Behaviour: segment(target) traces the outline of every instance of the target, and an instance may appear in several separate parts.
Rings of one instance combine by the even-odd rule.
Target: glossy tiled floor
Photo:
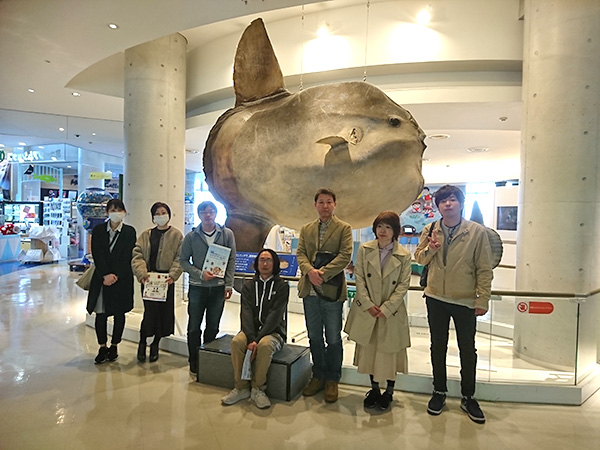
[[[381,414],[371,414],[362,408],[363,388],[341,386],[339,402],[331,405],[324,404],[321,396],[289,402],[274,401],[270,409],[260,412],[250,402],[225,408],[219,403],[226,390],[197,384],[189,377],[185,357],[163,353],[157,363],[139,365],[135,360],[135,344],[125,342],[120,345],[120,359],[116,362],[96,367],[92,361],[97,349],[94,331],[84,325],[84,295],[73,283],[76,275],[69,273],[66,264],[34,267],[0,276],[0,449],[174,449],[181,448],[220,449],[385,449],[389,448],[474,449],[584,449],[600,448],[600,395],[596,394],[580,407],[565,407],[481,402],[489,421],[484,425],[475,425],[460,411],[457,399],[449,399],[447,409],[440,417],[430,417],[425,411],[428,396],[396,392],[392,411]]]

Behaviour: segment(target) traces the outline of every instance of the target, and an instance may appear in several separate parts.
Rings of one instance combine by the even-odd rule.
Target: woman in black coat
[[[97,338],[100,348],[95,360],[95,364],[101,364],[107,361],[113,361],[118,358],[117,345],[121,340],[125,324],[125,313],[132,311],[134,288],[133,273],[131,268],[132,252],[136,242],[136,232],[134,228],[122,222],[126,214],[125,206],[121,200],[113,199],[106,204],[106,209],[109,219],[106,223],[99,224],[92,230],[91,247],[95,268],[87,300],[87,309],[88,313],[96,312],[95,327]],[[109,316],[114,316],[114,324],[110,348],[107,347],[107,320]]]

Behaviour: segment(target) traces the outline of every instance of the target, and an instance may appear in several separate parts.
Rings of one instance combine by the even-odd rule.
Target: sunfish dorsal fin
[[[237,106],[244,103],[258,100],[280,92],[285,91],[282,72],[268,36],[262,19],[258,18],[251,23],[245,30],[238,44],[235,58],[233,78]]]

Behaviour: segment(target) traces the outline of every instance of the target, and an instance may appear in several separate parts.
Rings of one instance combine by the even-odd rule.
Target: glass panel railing
[[[596,309],[600,293],[587,297],[502,291],[495,291],[490,302],[490,309],[485,315],[478,318],[476,340],[478,353],[477,380],[481,382],[570,386],[576,385],[598,368],[597,359],[598,338]],[[430,339],[426,307],[422,289],[416,286],[419,280],[413,276],[413,285],[406,297],[412,346],[408,349],[409,374],[431,376],[430,349]],[[301,298],[297,297],[296,280],[290,280],[290,300],[288,311],[288,343],[308,346]],[[221,332],[236,334],[239,330],[239,294],[235,293],[232,302],[227,302],[221,325]],[[460,359],[453,324],[451,323],[447,357],[448,379],[460,380]],[[185,340],[187,321],[187,303],[185,299],[176,311],[178,327],[175,334]],[[344,338],[344,366],[353,367],[354,343]],[[350,305],[350,300],[345,309],[346,315]],[[187,296],[182,292],[182,299]]]

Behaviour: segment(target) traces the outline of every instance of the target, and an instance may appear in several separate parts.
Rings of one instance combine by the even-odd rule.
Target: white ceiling
[[[120,155],[123,150],[123,98],[82,91],[79,97],[73,97],[74,88],[67,87],[74,78],[97,63],[141,43],[175,32],[181,32],[188,40],[188,51],[218,37],[234,33],[240,34],[250,21],[260,13],[266,23],[299,14],[301,3],[317,3],[305,6],[306,12],[363,3],[365,0],[338,0],[315,2],[292,0],[171,0],[167,2],[159,0],[0,0],[0,143],[10,148],[24,141],[28,146],[62,142],[111,155]],[[445,140],[427,140],[424,168],[434,165],[455,167],[468,162],[484,162],[491,167],[498,161],[518,160],[520,144],[521,108],[519,99],[520,83],[518,79],[511,87],[517,90],[510,102],[502,101],[482,103],[462,101],[432,104],[406,97],[392,86],[383,87],[392,98],[410,110],[427,134],[446,133],[452,137]],[[186,146],[190,149],[203,149],[209,124],[186,131]],[[107,74],[105,91],[122,92],[121,80],[114,80]],[[201,154],[188,154],[186,167],[197,170],[201,164]],[[484,147],[490,149],[484,153],[467,153],[468,147]],[[116,31],[108,28],[108,23],[117,23],[120,27]],[[520,72],[512,66],[512,70],[520,78]],[[64,132],[57,131],[60,126],[65,128]]]

